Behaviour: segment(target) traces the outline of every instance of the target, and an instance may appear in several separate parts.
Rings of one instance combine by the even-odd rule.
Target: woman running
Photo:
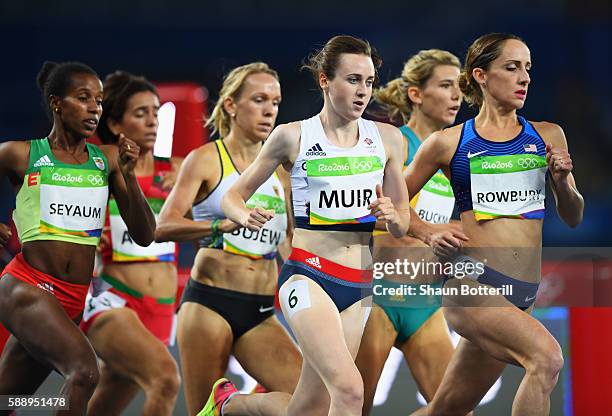
[[[225,195],[221,205],[227,217],[255,232],[277,217],[272,211],[250,206],[246,203],[255,191],[281,164],[291,173],[292,197],[296,228],[292,242],[293,249],[279,276],[279,297],[282,310],[301,348],[303,359],[300,381],[288,404],[277,394],[278,400],[269,395],[238,396],[228,401],[236,392],[228,380],[219,380],[202,414],[218,414],[361,415],[363,400],[363,382],[354,362],[370,307],[371,257],[368,247],[376,220],[383,221],[392,235],[399,238],[406,233],[410,217],[408,197],[401,173],[402,137],[395,127],[362,119],[362,115],[370,99],[381,61],[368,42],[349,36],[336,36],[312,56],[306,67],[311,70],[323,94],[324,103],[321,112],[309,119],[280,126],[273,132],[255,161]]]
[[[221,198],[255,159],[274,126],[281,100],[281,91],[277,73],[265,64],[257,62],[235,68],[225,77],[218,101],[208,122],[222,138],[199,148],[189,154],[181,168],[177,182],[162,210],[156,235],[157,239],[181,241],[199,239],[200,244],[181,303],[177,333],[186,398],[190,414],[195,414],[202,408],[216,380],[225,374],[230,354],[234,355],[246,371],[268,390],[290,393],[295,389],[299,376],[301,357],[290,337],[274,315],[274,295],[277,277],[276,253],[287,232],[287,194],[276,174],[263,182],[248,204],[273,210],[277,216],[265,228],[255,231],[241,227],[226,218],[221,209]],[[193,220],[183,217],[191,209]]]
[[[100,382],[88,406],[88,415],[120,414],[140,388],[146,393],[142,414],[171,415],[180,384],[177,366],[167,348],[172,330],[177,282],[174,243],[152,243],[147,247],[142,247],[133,241],[119,213],[116,199],[110,198],[107,221],[100,246],[102,266],[99,276],[110,287],[95,297],[88,296],[81,326],[102,362]],[[102,143],[116,145],[121,134],[131,138],[141,149],[134,171],[140,186],[154,213],[158,213],[170,189],[175,173],[169,170],[167,161],[154,158],[153,152],[158,126],[157,114],[160,104],[156,88],[147,80],[122,71],[117,71],[105,77],[104,86],[103,113],[97,131]]]
[[[32,395],[53,368],[66,379],[61,394],[68,398],[70,409],[63,414],[83,415],[99,377],[95,353],[78,327],[93,269],[95,252],[103,227],[109,191],[116,200],[120,212],[134,241],[145,247],[154,239],[155,219],[141,191],[134,171],[140,151],[138,144],[121,134],[117,146],[97,147],[85,141],[94,134],[102,112],[103,88],[97,74],[86,65],[74,62],[62,63],[45,62],[37,78],[48,114],[54,123],[48,137],[26,141],[6,142],[0,146],[0,174],[8,176],[17,193],[14,217],[23,250],[5,267],[0,280],[0,321],[11,333],[0,362],[0,395],[15,394]]]
[[[462,246],[461,254],[452,258],[455,271],[473,269],[464,279],[450,278],[445,283],[445,317],[462,338],[453,356],[440,386],[428,407],[416,414],[447,415],[465,415],[475,407],[508,363],[524,367],[525,375],[515,397],[512,415],[545,415],[549,414],[550,396],[563,366],[563,357],[559,344],[540,322],[530,315],[540,282],[542,231],[546,176],[551,184],[559,216],[572,228],[582,221],[584,203],[572,175],[572,163],[563,131],[558,125],[546,122],[529,122],[517,113],[524,105],[530,81],[531,58],[529,49],[521,39],[513,35],[495,33],[481,36],[468,49],[460,86],[468,102],[479,107],[479,115],[461,125],[435,133],[422,145],[409,168],[406,180],[410,192],[417,192],[439,168],[450,176],[467,241],[462,241],[448,232],[441,236],[425,222],[415,223],[411,231],[421,238],[431,240],[434,249],[443,252]]]
[[[417,295],[411,296],[383,295],[377,289],[373,295],[374,305],[366,326],[356,362],[364,381],[365,394],[363,414],[368,415],[371,410],[378,381],[392,346],[401,350],[420,390],[427,401],[432,399],[453,352],[453,347],[447,325],[440,308],[440,298]],[[435,49],[421,51],[407,61],[400,77],[393,80],[374,94],[375,99],[388,110],[390,119],[401,117],[405,124],[400,127],[407,144],[403,158],[405,167],[409,165],[422,142],[434,132],[454,123],[461,101],[461,93],[458,87],[460,64],[459,59],[449,52]],[[449,180],[439,171],[418,195],[414,196],[411,202],[421,219],[434,223],[448,223],[454,207],[454,199]],[[399,257],[415,263],[423,260],[434,261],[426,244],[413,237],[394,238],[387,233],[374,230],[374,262],[395,262]],[[428,279],[422,275],[414,277],[386,275],[383,280],[376,280],[380,288],[398,288],[409,282],[415,288],[440,287],[440,279]]]

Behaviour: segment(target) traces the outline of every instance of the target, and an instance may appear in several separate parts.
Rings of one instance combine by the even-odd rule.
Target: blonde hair
[[[266,63],[260,62],[253,62],[233,69],[224,77],[223,84],[219,94],[219,97],[214,107],[210,116],[206,122],[205,126],[208,127],[212,126],[212,133],[214,134],[218,132],[220,137],[225,137],[230,132],[231,122],[231,117],[224,108],[224,103],[227,98],[231,98],[235,101],[239,98],[245,81],[250,75],[262,73],[272,75],[275,79],[280,80],[277,72],[269,67]]]
[[[409,98],[407,92],[408,87],[414,86],[422,89],[433,74],[435,67],[442,65],[451,65],[461,69],[461,64],[458,58],[450,52],[437,49],[430,49],[428,50],[422,50],[408,59],[405,63],[400,77],[389,81],[385,86],[378,89],[374,92],[374,99],[383,106],[386,110],[390,119],[394,120],[401,116],[404,123],[407,123],[414,108],[414,104]]]

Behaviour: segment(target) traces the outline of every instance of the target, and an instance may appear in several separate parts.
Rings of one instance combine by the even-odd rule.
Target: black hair
[[[61,98],[65,96],[68,89],[72,84],[72,76],[75,74],[80,74],[84,73],[93,75],[99,78],[97,73],[89,66],[80,62],[64,62],[60,63],[49,61],[45,61],[36,78],[37,84],[42,93],[43,103],[43,107],[50,120],[53,120],[52,112],[50,105],[51,96],[53,95]]]

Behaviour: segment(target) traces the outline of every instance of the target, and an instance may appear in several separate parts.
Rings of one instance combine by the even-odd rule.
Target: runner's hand
[[[270,220],[274,217],[274,211],[265,209],[260,207],[256,207],[251,209],[247,218],[243,221],[242,226],[251,230],[256,231],[260,229]]]
[[[390,198],[383,196],[382,185],[378,184],[376,186],[376,193],[377,199],[368,206],[369,211],[370,210],[371,214],[375,216],[377,220],[386,223],[384,224],[389,224],[397,222],[399,218],[399,216],[395,207]]]
[[[464,242],[470,240],[463,232],[460,224],[452,223],[447,224],[431,224],[431,226],[434,230],[426,240],[425,242],[432,247],[434,253],[440,257],[449,257],[455,254],[462,246]]]
[[[110,227],[104,227],[103,231],[100,237],[99,243],[97,247],[97,251],[101,253],[102,252],[109,248],[110,244],[110,240],[107,233],[110,229]]]
[[[118,162],[121,172],[124,176],[128,176],[134,174],[134,169],[138,158],[140,153],[140,149],[138,145],[133,141],[129,139],[122,133],[119,134],[118,149],[119,152],[118,157]]]
[[[548,166],[548,170],[550,171],[553,181],[557,184],[567,179],[573,168],[571,157],[566,149],[556,148],[549,142],[546,146],[546,159]]]
[[[5,247],[12,235],[12,232],[10,226],[6,225],[7,224],[0,223],[0,247]]]
[[[176,171],[172,170],[171,171],[167,171],[161,172],[161,186],[164,191],[170,191],[176,182],[177,176],[177,175]]]

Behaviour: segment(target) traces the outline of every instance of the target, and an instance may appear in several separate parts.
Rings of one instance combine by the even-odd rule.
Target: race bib
[[[40,168],[40,224],[39,228],[41,233],[72,235],[87,237],[100,237],[104,223],[106,204],[108,197],[107,179],[105,173],[101,171],[56,167]]]
[[[418,194],[411,200],[411,205],[415,210],[421,219],[428,222],[436,224],[449,223],[452,214],[455,200],[450,182],[444,174],[438,172],[429,180]]]
[[[133,241],[128,231],[127,226],[120,215],[118,207],[115,199],[109,200],[109,211],[112,246],[112,262],[154,261],[165,262],[170,262],[174,261],[175,253],[175,242],[161,242],[163,243],[152,242],[149,246],[145,247],[139,245]],[[165,200],[157,198],[146,198],[155,216],[156,221]]]
[[[531,219],[543,218],[545,205],[545,177],[547,169],[546,157],[532,154],[520,154],[518,155],[488,156],[474,157],[470,159],[470,171],[472,204],[476,220],[488,220],[503,217]]]
[[[90,294],[87,295],[85,303],[85,307],[83,313],[83,320],[88,321],[92,317],[102,312],[118,308],[124,307],[126,303],[126,300],[111,292],[106,291],[94,297]]]
[[[256,193],[247,202],[246,206],[251,209],[256,207],[260,207],[267,210],[273,210],[275,213],[274,217],[269,221],[259,231],[253,231],[242,227],[237,229],[230,233],[223,233],[223,247],[224,251],[257,259],[276,251],[277,246],[283,242],[286,236],[287,222],[285,201],[279,197]]]
[[[380,158],[376,156],[362,156],[358,157],[337,157],[307,160],[306,166],[309,190],[309,218],[310,224],[317,225],[349,224],[376,222],[376,218],[372,215],[367,207],[377,199],[375,189],[377,184],[382,184],[384,165]]]

